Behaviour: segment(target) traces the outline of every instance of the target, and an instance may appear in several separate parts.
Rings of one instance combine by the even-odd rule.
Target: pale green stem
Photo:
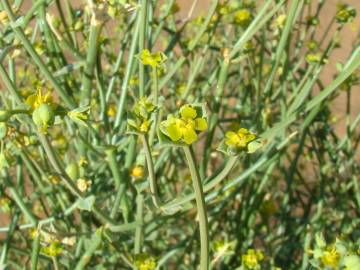
[[[159,91],[158,82],[157,69],[158,68],[154,67],[152,69],[152,83],[153,81],[152,90],[152,97],[155,105],[158,106],[158,101]],[[152,115],[153,124],[152,124],[149,137],[149,143],[152,147],[154,141],[155,135],[157,129],[158,119],[158,111],[155,111]]]
[[[41,236],[40,233],[36,233],[36,235],[34,239],[33,240],[32,248],[31,261],[31,270],[37,270],[38,268],[38,262],[40,247],[40,240]]]
[[[134,252],[135,254],[139,254],[141,252],[141,248],[143,239],[143,227],[144,226],[140,225],[136,228],[135,233],[135,241]],[[136,212],[136,222],[138,222],[140,224],[144,223],[143,222],[143,209],[144,205],[143,196],[141,193],[138,193],[136,200],[137,207]]]
[[[191,146],[183,147],[188,164],[190,171],[193,183],[198,214],[200,234],[200,244],[201,248],[200,255],[200,270],[209,270],[209,238],[208,225],[207,214],[204,195],[202,187],[201,181],[198,170],[197,171],[195,160],[195,156],[193,150]]]
[[[75,270],[81,270],[86,268],[86,267],[89,263],[91,258],[95,252],[102,242],[102,240],[103,228],[100,228],[94,233],[91,239],[90,244],[76,266]]]
[[[149,176],[149,183],[151,195],[153,202],[156,208],[160,208],[160,202],[157,187],[156,178],[154,170],[153,160],[152,159],[151,152],[147,138],[145,134],[141,134],[140,137],[141,140],[143,145],[146,159],[148,172]]]

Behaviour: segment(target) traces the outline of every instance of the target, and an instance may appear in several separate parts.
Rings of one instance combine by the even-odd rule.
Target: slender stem
[[[90,244],[76,266],[75,270],[80,270],[85,269],[85,268],[88,264],[90,261],[90,259],[93,255],[102,242],[102,240],[103,228],[100,228],[94,233],[91,239]]]
[[[213,177],[212,177],[207,181],[205,180],[206,184],[204,186],[204,192],[206,193],[209,191],[226,178],[227,174],[228,175],[235,164],[237,160],[237,157],[231,157],[226,163],[225,167],[222,169],[220,173]],[[191,193],[191,194],[185,196],[181,198],[176,199],[170,202],[163,206],[161,207],[166,210],[169,209],[179,207],[184,204],[194,199],[195,199],[195,193]]]
[[[124,115],[125,103],[128,90],[128,86],[132,73],[134,60],[135,56],[135,52],[138,44],[139,31],[140,25],[140,17],[138,16],[134,33],[129,53],[128,57],[128,61],[126,69],[125,74],[121,87],[121,93],[118,105],[117,113],[115,118],[114,127],[116,130],[122,123],[123,117]]]
[[[11,193],[13,198],[23,213],[32,224],[36,225],[38,222],[37,218],[36,218],[27,206],[23,200],[22,197],[14,187],[10,186],[9,189]]]
[[[137,206],[136,213],[136,222],[138,222],[140,224],[144,223],[143,222],[143,212],[144,202],[143,195],[139,192],[136,199]],[[143,227],[144,226],[140,225],[136,228],[135,233],[135,241],[134,252],[135,254],[139,254],[141,251],[142,242],[143,236]]]
[[[153,81],[152,90],[152,97],[156,106],[159,106],[158,101],[159,91],[158,82],[157,69],[158,68],[154,67],[152,69],[152,83]],[[152,115],[153,124],[152,124],[149,137],[149,141],[151,146],[152,146],[154,141],[155,135],[157,129],[158,117],[158,110],[156,110]]]
[[[200,262],[200,270],[209,270],[209,238],[208,225],[207,214],[204,195],[202,187],[201,181],[198,170],[197,170],[195,162],[195,158],[193,150],[191,146],[183,147],[188,164],[190,171],[193,183],[198,214],[200,234],[200,243],[201,247]]]
[[[145,134],[141,134],[140,137],[141,140],[143,145],[147,164],[147,167],[149,175],[149,181],[151,196],[155,207],[159,208],[160,206],[160,202],[157,188],[156,177],[155,175],[153,162],[149,145],[147,138]]]
[[[146,26],[147,18],[146,13],[147,15],[147,0],[141,0],[141,9],[140,14],[141,20],[140,24],[139,41],[139,52],[141,53],[144,48],[145,44]],[[139,62],[139,95],[140,97],[144,96],[145,90],[145,69],[144,65],[140,60]]]
[[[31,270],[34,270],[38,269],[38,262],[40,247],[40,240],[41,236],[40,233],[36,233],[36,235],[33,240],[32,250],[31,259]]]
[[[101,24],[93,17],[91,21],[89,40],[89,46],[87,52],[86,62],[82,79],[81,100],[81,105],[88,105],[90,101],[91,93],[92,79],[94,75],[94,70],[97,56],[98,42],[98,38],[101,32]]]
[[[117,191],[121,185],[121,184],[123,181],[121,179],[121,175],[119,169],[119,167],[116,160],[116,155],[115,153],[116,149],[112,148],[109,149],[105,151],[107,158],[108,163],[113,175],[115,182],[115,187]]]
[[[82,193],[72,181],[67,174],[64,169],[61,165],[53,149],[46,136],[40,132],[39,131],[38,136],[44,148],[48,158],[49,158],[50,162],[56,171],[57,173],[61,175],[61,178],[72,193],[79,198],[83,198],[83,194]],[[104,214],[101,209],[97,208],[94,204],[92,211],[103,223],[108,223],[112,225],[114,225],[115,224],[113,220],[109,217]]]
[[[74,108],[75,104],[74,100],[69,96],[59,83],[54,77],[37,53],[20,27],[12,26],[16,24],[16,18],[7,0],[2,0],[3,7],[12,23],[11,25],[13,30],[15,34],[19,39],[26,50],[32,58],[35,63],[44,75],[50,82],[61,98],[66,104],[70,108]]]

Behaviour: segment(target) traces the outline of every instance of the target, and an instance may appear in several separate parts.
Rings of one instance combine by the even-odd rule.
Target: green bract
[[[0,110],[0,122],[5,122],[9,120],[12,115],[13,114],[9,111],[5,110]]]
[[[51,126],[54,123],[55,119],[54,111],[53,110],[50,105],[44,103],[39,106],[39,107],[35,109],[32,115],[32,118],[36,126],[37,125],[42,131],[46,131],[50,125]]]

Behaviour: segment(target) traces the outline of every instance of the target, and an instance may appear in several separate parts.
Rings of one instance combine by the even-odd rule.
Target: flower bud
[[[35,124],[39,127],[46,130],[48,127],[54,123],[55,117],[53,110],[48,104],[43,103],[33,112],[32,117]]]
[[[0,110],[0,122],[4,122],[8,121],[12,114],[10,111],[4,110]]]
[[[79,168],[77,163],[73,162],[69,163],[71,164],[68,164],[65,170],[66,170],[66,172],[72,180],[74,180],[78,179],[80,174],[79,172]]]

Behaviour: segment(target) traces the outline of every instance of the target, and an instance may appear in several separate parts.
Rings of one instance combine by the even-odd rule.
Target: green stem
[[[40,233],[36,233],[36,235],[33,241],[32,247],[31,262],[31,270],[35,270],[38,269],[38,262],[40,247],[40,240],[41,236]]]
[[[190,171],[193,183],[198,214],[200,234],[200,243],[201,247],[200,262],[200,270],[209,270],[209,238],[208,225],[207,214],[204,195],[200,178],[199,173],[196,167],[195,160],[195,156],[193,150],[191,146],[183,147],[188,164]]]
[[[146,28],[147,16],[146,17],[147,11],[147,0],[141,0],[141,6],[140,17],[141,17],[139,37],[139,50],[140,54],[144,49],[145,43]],[[145,91],[145,69],[144,65],[140,60],[139,63],[139,96],[143,98]]]
[[[91,24],[89,38],[89,46],[87,52],[86,62],[82,79],[81,100],[81,105],[88,105],[90,101],[91,93],[92,80],[94,75],[94,70],[97,56],[98,42],[98,38],[101,32],[101,24],[93,17],[91,20]]]
[[[38,222],[37,218],[33,215],[33,214],[28,208],[23,200],[23,199],[18,192],[14,187],[10,186],[9,189],[12,196],[16,203],[23,213],[32,224],[36,225]]]
[[[21,28],[16,26],[16,18],[7,0],[2,0],[2,5],[8,16],[11,22],[12,28],[16,36],[21,42],[21,43],[32,58],[33,60],[45,77],[47,79],[48,79],[61,98],[66,104],[70,108],[74,108],[75,104],[74,100],[69,96],[68,96],[66,92],[59,83],[54,77],[47,67],[43,62],[29,41]]]
[[[90,244],[76,266],[75,270],[80,270],[85,269],[85,268],[88,264],[89,263],[91,258],[95,252],[102,242],[102,240],[103,228],[100,228],[94,233],[91,239]]]
[[[206,184],[204,186],[204,192],[206,193],[209,191],[226,178],[227,174],[228,175],[235,164],[237,160],[237,157],[232,157],[227,161],[225,166],[221,171],[219,174],[214,177],[209,179],[209,181],[205,180]],[[196,194],[192,193],[183,197],[172,201],[163,206],[161,207],[166,210],[179,207],[184,204],[194,199],[195,199],[195,195]]]
[[[22,98],[18,90],[15,85],[10,78],[5,69],[3,65],[0,62],[0,75],[6,87],[10,93],[12,98],[17,102],[15,103],[21,104],[22,102]]]
[[[156,178],[154,170],[154,166],[148,141],[147,142],[147,138],[145,134],[141,134],[140,137],[141,140],[143,145],[147,164],[147,167],[149,175],[149,181],[150,189],[152,200],[156,208],[160,208],[160,202],[157,187]]]
[[[137,206],[136,213],[136,222],[140,223],[138,224],[143,224],[143,212],[144,202],[143,195],[139,192],[136,199]],[[143,236],[143,227],[144,226],[140,225],[136,228],[135,233],[135,241],[134,252],[135,254],[139,254],[141,251],[142,242]]]
[[[158,68],[154,67],[152,69],[152,80],[153,84],[152,89],[152,97],[156,106],[159,106],[158,101],[159,91],[158,82],[157,69]],[[153,125],[152,123],[151,128],[149,138],[150,145],[152,146],[153,144],[157,128],[158,118],[158,110],[156,110],[152,115]]]
[[[110,148],[105,151],[107,158],[108,163],[114,178],[116,191],[117,190],[119,190],[119,188],[121,185],[123,181],[121,179],[121,175],[120,173],[118,164],[116,160],[116,153],[115,155],[116,149],[114,148]]]
[[[118,104],[117,112],[114,124],[114,129],[117,129],[122,123],[123,117],[124,115],[125,103],[128,90],[128,86],[132,73],[133,65],[135,56],[135,52],[137,47],[139,34],[140,23],[141,21],[140,16],[138,16],[134,33],[129,53],[128,58],[128,63],[126,69],[124,78],[121,87],[121,95]]]

